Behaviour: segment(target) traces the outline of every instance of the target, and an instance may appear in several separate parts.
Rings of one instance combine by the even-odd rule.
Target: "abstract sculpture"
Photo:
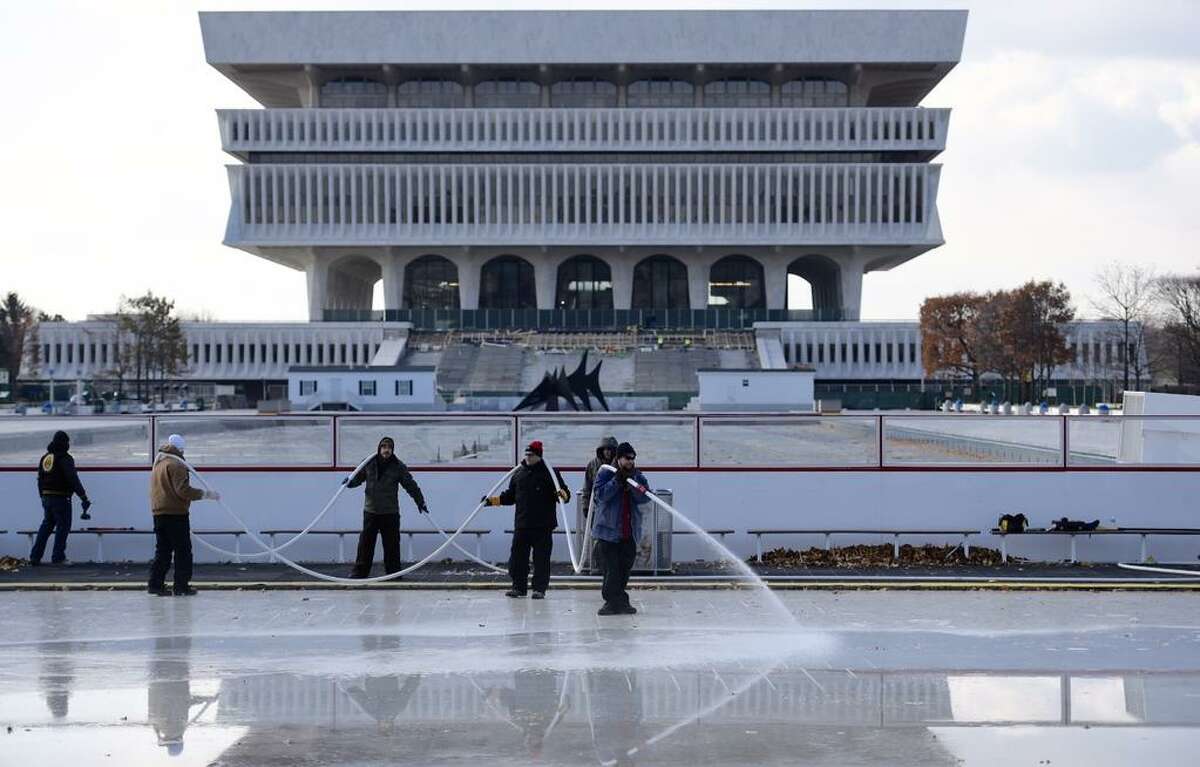
[[[592,410],[591,398],[594,397],[605,411],[609,410],[599,383],[599,371],[604,361],[599,362],[589,374],[586,370],[588,351],[585,350],[577,367],[571,374],[567,375],[561,366],[554,373],[547,372],[540,383],[524,397],[514,410],[533,409],[543,406],[546,411],[559,411],[559,398],[565,399],[571,410]]]

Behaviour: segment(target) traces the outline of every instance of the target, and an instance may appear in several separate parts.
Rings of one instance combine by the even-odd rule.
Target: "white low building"
[[[697,371],[699,382],[699,401],[701,410],[809,410],[813,409],[815,372],[810,369],[767,370],[763,369],[702,369]]]
[[[301,366],[288,369],[288,398],[295,408],[302,410],[325,409],[348,409],[366,411],[429,410],[441,409],[436,387],[436,369],[431,366],[346,366],[323,367]]]

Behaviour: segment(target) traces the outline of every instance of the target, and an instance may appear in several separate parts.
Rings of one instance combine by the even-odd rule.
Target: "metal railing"
[[[731,244],[856,244],[937,245],[943,240],[935,206],[940,166],[926,163],[835,163],[813,164],[728,163],[622,164],[533,163],[523,164],[273,164],[228,166],[232,203],[225,239],[227,244],[292,245],[418,244],[425,246],[468,244],[636,244],[709,245],[716,241]]]
[[[940,152],[945,148],[950,109],[908,108],[602,108],[376,109],[245,109],[217,110],[223,148],[226,152],[328,151],[670,151],[903,151]]]

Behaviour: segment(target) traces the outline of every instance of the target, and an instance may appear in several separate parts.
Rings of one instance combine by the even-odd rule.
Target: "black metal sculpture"
[[[594,397],[605,411],[609,410],[599,382],[599,372],[604,360],[601,360],[590,373],[585,370],[589,351],[585,350],[576,369],[568,375],[562,366],[552,373],[547,371],[540,383],[524,397],[514,410],[533,409],[543,406],[546,411],[560,411],[559,398],[564,399],[573,411],[593,411],[591,399]]]

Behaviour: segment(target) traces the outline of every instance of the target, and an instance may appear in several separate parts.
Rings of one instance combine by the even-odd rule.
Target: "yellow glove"
[[[565,503],[569,501],[570,495],[568,491],[564,488],[560,488],[557,494],[561,501]]]
[[[488,506],[501,506],[501,500],[499,496],[491,496],[486,499]]]

